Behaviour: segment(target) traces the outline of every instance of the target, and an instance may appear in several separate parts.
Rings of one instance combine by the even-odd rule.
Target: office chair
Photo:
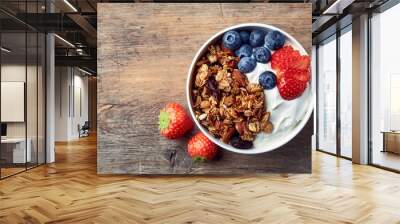
[[[87,137],[89,134],[90,124],[89,126],[89,121],[85,121],[84,125],[81,128],[80,126],[79,133],[79,138],[82,137]]]

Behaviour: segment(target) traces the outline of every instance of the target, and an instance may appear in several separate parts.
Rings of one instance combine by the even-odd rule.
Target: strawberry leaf
[[[202,163],[206,161],[207,159],[203,157],[199,156],[197,156],[193,158],[193,161],[197,163]]]
[[[169,117],[169,113],[163,110],[161,112],[160,110],[159,119],[159,130],[163,130],[168,128],[169,126],[170,121]]]

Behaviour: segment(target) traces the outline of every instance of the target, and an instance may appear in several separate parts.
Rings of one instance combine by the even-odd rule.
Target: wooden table
[[[382,152],[390,152],[398,154],[400,154],[400,131],[384,131],[380,132],[383,134],[383,148]]]
[[[31,150],[32,142],[31,138],[3,138],[5,139],[1,139],[2,149],[2,154],[0,159],[4,159],[4,163],[13,164],[24,164],[27,162],[31,162],[32,157],[31,159],[32,154]]]
[[[148,3],[114,4],[98,4],[98,164],[98,173],[103,174],[237,174],[274,172],[279,173],[311,173],[311,138],[313,131],[313,123],[311,118],[299,135],[283,147],[268,153],[256,155],[242,155],[224,151],[221,160],[202,164],[195,164],[186,154],[186,143],[191,134],[182,139],[173,141],[167,140],[160,136],[157,127],[157,119],[159,111],[167,102],[175,101],[186,105],[185,96],[185,82],[190,64],[196,52],[209,37],[222,29],[235,24],[247,22],[256,22],[274,25],[290,33],[310,52],[311,46],[311,4],[236,4],[158,4]]]

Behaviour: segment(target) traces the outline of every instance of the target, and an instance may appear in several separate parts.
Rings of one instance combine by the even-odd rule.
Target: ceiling
[[[65,66],[78,66],[96,73],[97,64],[97,3],[121,3],[144,2],[186,2],[182,0],[101,0],[4,0],[0,0],[0,18],[2,26],[2,32],[7,33],[6,38],[8,38],[8,47],[13,49],[14,55],[24,55],[24,33],[27,28],[31,27],[33,31],[44,32],[53,32],[58,35],[55,40],[56,65]],[[216,1],[192,0],[188,2],[285,2],[298,3],[309,2],[309,0],[256,0],[252,1],[246,0],[224,0]],[[28,47],[28,52],[34,51]]]
[[[16,49],[21,44],[18,32],[25,32],[26,28],[41,32],[55,32],[60,38],[55,38],[56,50],[56,64],[60,65],[81,66],[96,72],[97,44],[97,3],[112,2],[124,3],[129,2],[188,2],[188,0],[103,0],[47,0],[47,5],[45,0],[0,0],[0,19],[3,32],[9,32],[15,34],[8,34],[6,38],[10,38],[9,43],[14,39]],[[381,4],[388,0],[229,0],[211,1],[206,0],[190,1],[191,2],[242,2],[305,3],[312,3],[313,17],[313,39],[315,40],[340,19],[348,15],[354,15],[367,9]],[[328,8],[329,13],[326,12]]]
[[[36,64],[37,62],[41,62],[43,58],[39,58],[43,55],[38,52],[44,52],[45,46],[44,41],[37,41],[39,40],[43,40],[44,34],[29,33],[28,32],[26,36],[25,33],[2,33],[1,38],[2,46],[12,51],[6,53],[2,51],[2,62],[6,63],[15,64],[25,64],[26,61],[29,64]]]
[[[358,16],[366,12],[371,11],[385,3],[391,0],[312,0],[313,6],[313,22],[312,26],[313,38],[313,43],[315,44],[328,37],[335,33],[339,29],[343,28],[351,23],[353,18]]]

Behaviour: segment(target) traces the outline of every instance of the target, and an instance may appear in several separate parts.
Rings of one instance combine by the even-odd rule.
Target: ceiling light
[[[58,38],[58,39],[62,41],[66,44],[73,48],[75,48],[75,45],[65,39],[60,36],[56,34],[53,35]]]
[[[12,51],[4,47],[1,47],[1,49],[0,47],[1,51],[3,51],[7,53],[10,53]]]
[[[78,12],[78,10],[67,0],[63,0],[65,4],[67,4],[74,12]]]
[[[327,14],[342,14],[344,9],[346,8],[354,2],[356,0],[337,0],[325,10],[324,11],[322,14],[326,15]]]
[[[79,70],[84,73],[90,76],[94,75],[93,74],[85,70],[78,67],[78,71]]]
[[[76,51],[78,55],[84,55],[84,53],[83,49],[79,48],[77,48]]]

